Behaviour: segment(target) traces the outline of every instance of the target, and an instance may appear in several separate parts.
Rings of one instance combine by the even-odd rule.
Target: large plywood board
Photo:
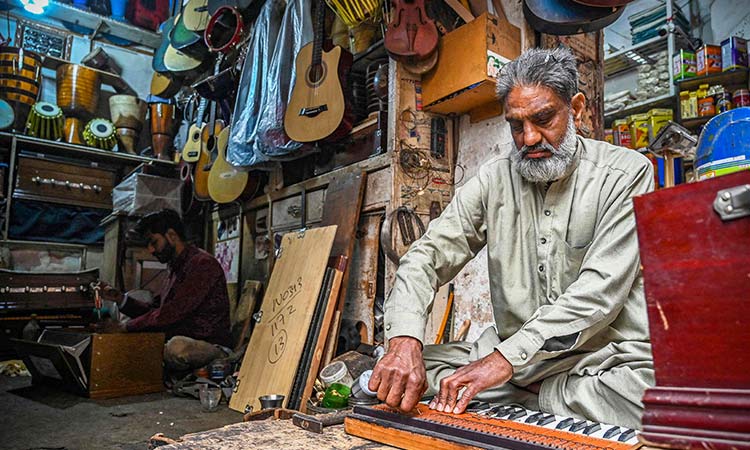
[[[321,286],[337,227],[330,226],[308,230],[303,233],[294,232],[283,235],[280,255],[276,261],[260,311],[260,321],[256,325],[241,367],[236,391],[231,398],[230,408],[244,413],[247,404],[257,411],[261,407],[257,397],[268,394],[281,394],[287,396],[293,383]]]

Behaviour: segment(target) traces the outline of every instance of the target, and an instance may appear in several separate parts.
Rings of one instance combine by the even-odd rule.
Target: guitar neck
[[[318,0],[316,4],[316,19],[314,25],[314,40],[312,62],[312,66],[317,66],[321,64],[322,60],[322,47],[325,31],[325,5],[324,0]]]
[[[196,124],[200,126],[204,123],[203,119],[205,116],[206,109],[208,104],[208,100],[205,98],[201,98],[199,103],[196,120]]]

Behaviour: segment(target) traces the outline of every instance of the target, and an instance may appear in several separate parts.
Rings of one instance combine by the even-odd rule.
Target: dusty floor
[[[242,421],[242,414],[232,410],[223,402],[215,413],[202,413],[198,399],[176,397],[167,392],[105,400],[93,400],[58,390],[31,385],[31,377],[0,377],[0,450],[53,450],[120,449],[125,450],[148,449],[147,442],[152,435],[159,433],[175,438],[189,433],[211,429]]]

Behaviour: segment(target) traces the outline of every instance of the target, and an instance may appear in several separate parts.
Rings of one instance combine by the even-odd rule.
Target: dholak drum
[[[101,83],[98,72],[85,66],[73,64],[65,64],[57,67],[57,102],[66,117],[65,124],[65,140],[70,143],[81,144],[81,129],[83,121],[87,120],[95,114],[98,102]]]
[[[111,150],[115,145],[117,143],[114,125],[108,120],[101,118],[96,118],[88,122],[83,132],[83,138],[88,146],[94,147],[107,150]]]
[[[136,96],[128,95],[114,95],[109,98],[110,111],[112,122],[116,128],[127,128],[139,131],[142,129],[145,119],[147,108],[147,104]]]
[[[64,130],[64,117],[62,111],[57,105],[46,102],[37,102],[30,111],[27,122],[26,128],[29,135],[49,140],[58,140],[62,138]]]
[[[152,135],[159,134],[167,135],[173,137],[175,122],[175,105],[168,103],[157,102],[159,103],[149,103],[150,113],[150,122]]]
[[[12,127],[14,123],[15,116],[13,108],[6,100],[0,99],[0,130],[4,130],[8,129]]]
[[[39,91],[39,83],[42,64],[42,57],[36,53],[16,47],[0,46],[0,98],[7,100],[15,112],[15,127],[18,131],[23,129],[27,115],[31,107],[36,101]]]

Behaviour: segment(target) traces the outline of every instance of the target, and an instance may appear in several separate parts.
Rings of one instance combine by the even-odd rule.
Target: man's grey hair
[[[547,86],[569,105],[572,98],[578,91],[578,75],[575,57],[568,47],[561,46],[553,49],[532,48],[524,52],[520,56],[503,67],[497,78],[496,91],[497,97],[501,104],[504,104],[508,95],[513,88],[519,86]]]

